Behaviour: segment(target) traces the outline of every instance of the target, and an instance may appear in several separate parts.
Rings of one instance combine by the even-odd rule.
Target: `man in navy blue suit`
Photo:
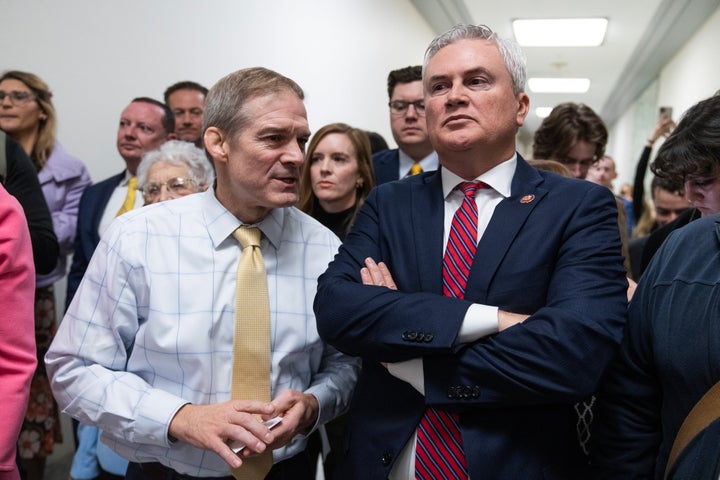
[[[315,305],[319,333],[330,345],[363,359],[363,368],[353,399],[338,478],[486,478],[499,479],[584,478],[585,460],[576,437],[574,404],[591,394],[622,337],[627,300],[616,205],[611,191],[591,183],[533,169],[516,153],[515,136],[529,110],[524,56],[517,43],[499,38],[488,27],[459,25],[434,40],[426,52],[423,85],[429,136],[443,168],[376,187],[367,199],[336,258],[319,281]],[[456,245],[456,214],[475,204],[473,227],[463,232],[474,244],[464,291],[459,297],[447,296],[444,283],[458,280],[451,273],[456,255],[446,244]],[[449,445],[463,473],[449,473],[449,455],[439,455],[439,464],[427,468],[427,456]],[[452,432],[440,441],[424,427],[431,411],[442,421],[438,431]],[[456,189],[464,182],[480,182],[474,200]],[[424,477],[419,469],[436,468],[437,472]]]
[[[116,216],[126,198],[131,178],[135,177],[136,170],[144,153],[158,148],[166,141],[174,138],[175,119],[172,111],[163,103],[148,97],[137,97],[121,113],[117,135],[117,148],[126,165],[125,171],[87,188],[84,192],[79,205],[77,230],[73,260],[68,276],[66,307],[71,302],[102,233]],[[144,204],[142,195],[137,194],[134,201],[134,209]]]
[[[423,95],[422,76],[422,66],[409,66],[404,68],[391,71],[387,81],[389,100],[390,123],[393,136],[399,148],[378,152],[373,155],[373,160],[376,179],[378,184],[396,180],[425,171],[436,170],[438,166],[438,158],[428,138]]]

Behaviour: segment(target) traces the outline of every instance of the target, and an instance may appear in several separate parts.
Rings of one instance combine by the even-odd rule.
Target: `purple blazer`
[[[38,275],[36,279],[37,287],[43,287],[51,285],[63,277],[67,272],[67,255],[73,252],[74,242],[80,197],[87,186],[91,185],[91,178],[84,164],[78,159],[68,154],[60,144],[56,143],[47,163],[37,175],[53,221],[53,227],[59,243],[60,251],[57,265],[54,271],[46,275]]]

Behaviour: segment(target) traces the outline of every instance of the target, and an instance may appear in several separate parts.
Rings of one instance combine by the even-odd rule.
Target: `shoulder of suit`
[[[110,177],[106,179],[99,182],[95,183],[87,189],[100,190],[105,188],[114,187],[120,183],[124,177],[125,173],[121,171],[121,173]]]
[[[373,155],[373,160],[377,162],[378,161],[385,161],[391,159],[398,156],[398,149],[388,149],[377,152]]]

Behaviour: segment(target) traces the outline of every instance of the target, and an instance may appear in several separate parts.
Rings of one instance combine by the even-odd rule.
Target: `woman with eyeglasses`
[[[138,190],[142,192],[146,205],[181,197],[193,193],[205,191],[212,184],[214,176],[213,168],[203,151],[196,147],[192,143],[178,140],[172,140],[165,143],[157,150],[147,152],[143,157],[137,171],[138,183]]]
[[[67,153],[56,140],[56,112],[51,100],[52,95],[47,84],[35,74],[19,71],[7,71],[0,78],[0,127],[7,135],[18,143],[30,158],[36,170],[45,200],[52,216],[53,226],[60,248],[57,266],[50,274],[36,276],[35,313],[35,331],[38,365],[32,383],[26,417],[20,435],[18,449],[22,467],[26,472],[28,480],[43,480],[46,456],[53,452],[54,443],[62,441],[58,410],[53,398],[45,371],[43,357],[53,338],[56,327],[56,312],[53,285],[67,273],[67,255],[72,252],[76,227],[78,206],[81,194],[91,182],[90,175],[82,162]]]
[[[342,241],[348,233],[358,211],[375,183],[369,139],[364,131],[342,123],[333,123],[323,127],[314,135],[309,143],[301,178],[299,209],[312,216],[334,232]]]

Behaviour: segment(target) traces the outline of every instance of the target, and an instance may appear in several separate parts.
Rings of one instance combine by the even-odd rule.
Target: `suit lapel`
[[[512,180],[510,197],[502,200],[496,207],[489,223],[482,237],[479,242],[468,280],[465,298],[480,302],[485,300],[491,282],[498,268],[523,225],[535,207],[548,192],[541,188],[542,177],[518,155],[516,170]]]
[[[424,291],[442,293],[443,220],[444,216],[444,203],[440,170],[424,176],[421,182],[413,182],[411,193],[412,228],[410,231],[414,232],[414,240],[416,256],[415,260],[419,277],[420,289]]]
[[[114,190],[122,181],[125,175],[125,171],[113,177],[110,177],[114,180],[107,183],[106,187],[98,191],[98,196],[92,221],[92,231],[96,237],[94,241],[95,244],[99,243],[100,236],[99,231],[100,224],[108,203]]]

